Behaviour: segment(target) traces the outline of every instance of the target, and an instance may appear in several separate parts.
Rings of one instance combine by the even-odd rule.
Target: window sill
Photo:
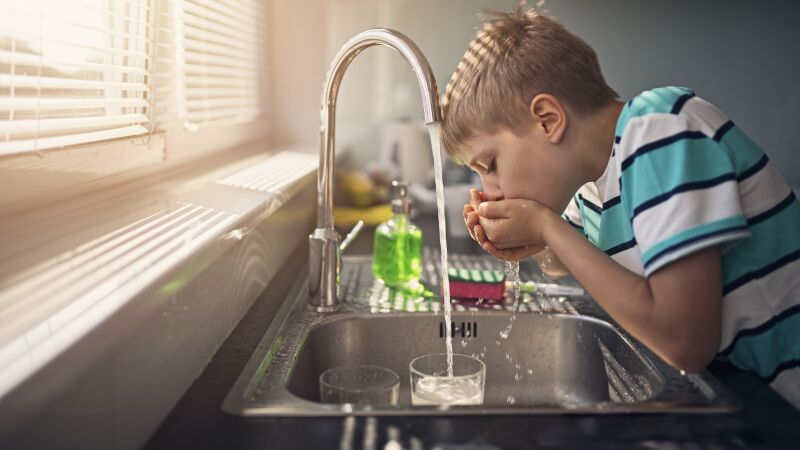
[[[312,182],[318,161],[316,149],[300,149],[264,153],[265,143],[255,143],[224,153],[211,155],[189,164],[128,181],[51,205],[0,218],[0,339],[0,398],[95,328],[137,296],[165,279],[167,274],[190,270],[195,274],[238,242],[302,188]],[[180,289],[167,283],[161,289]]]

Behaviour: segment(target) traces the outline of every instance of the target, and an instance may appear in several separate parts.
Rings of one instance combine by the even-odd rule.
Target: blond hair
[[[442,141],[446,152],[459,162],[461,149],[465,142],[479,134],[491,134],[506,129],[518,135],[524,134],[530,125],[529,103],[539,93],[548,93],[555,96],[577,114],[591,113],[617,98],[618,94],[607,85],[602,75],[596,54],[588,44],[551,17],[521,5],[513,13],[490,13],[496,17],[483,25],[469,45],[448,84],[442,102],[443,128]]]

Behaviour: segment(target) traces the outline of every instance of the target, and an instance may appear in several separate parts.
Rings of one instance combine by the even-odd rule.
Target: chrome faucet
[[[340,261],[339,234],[334,230],[333,213],[333,197],[336,99],[343,75],[354,58],[366,48],[376,45],[388,46],[401,54],[410,64],[419,84],[423,102],[424,123],[429,124],[441,121],[438,92],[434,76],[428,62],[418,47],[405,35],[394,30],[377,28],[367,30],[356,35],[346,42],[336,55],[326,78],[322,95],[320,157],[317,182],[317,227],[309,237],[310,251],[309,300],[309,308],[321,312],[329,312],[337,309],[338,274]]]

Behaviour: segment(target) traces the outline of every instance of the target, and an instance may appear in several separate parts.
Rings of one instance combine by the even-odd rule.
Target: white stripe
[[[612,255],[612,259],[627,269],[641,276],[644,275],[644,269],[641,260],[641,252],[637,245],[622,252]]]
[[[686,102],[679,115],[686,117],[692,122],[699,123],[701,127],[700,131],[709,136],[713,137],[717,130],[729,120],[727,116],[715,106],[709,102],[699,97],[695,96]]]
[[[643,254],[647,252],[652,246],[672,236],[696,226],[742,214],[736,180],[731,180],[709,188],[684,192],[674,195],[666,201],[644,211],[634,218],[633,222],[634,234]]]
[[[791,192],[791,188],[785,181],[781,175],[774,167],[770,161],[767,165],[755,174],[739,183],[739,194],[741,199],[742,207],[747,218],[753,217],[771,208],[784,199]]]
[[[662,267],[672,262],[703,249],[716,245],[732,241],[736,241],[751,237],[751,232],[748,230],[736,230],[715,235],[693,242],[689,244],[670,251],[652,260],[650,264],[645,270],[645,275],[649,276]]]
[[[605,202],[620,195],[619,187],[620,169],[620,158],[615,154],[610,160],[606,172],[605,177],[597,182],[598,191],[602,193],[602,200]]]
[[[579,191],[580,194],[588,201],[599,207],[602,207],[603,200],[600,198],[596,184],[594,182],[590,182],[583,185]]]
[[[791,403],[794,407],[800,410],[800,368],[792,368],[781,372],[778,377],[769,385],[785,399]]]
[[[774,271],[762,278],[750,281],[729,293],[723,298],[723,307],[722,311],[723,323],[720,350],[727,348],[738,331],[759,326],[788,308],[798,303],[795,293],[800,292],[800,279],[797,275],[800,271],[800,261],[794,261]]]

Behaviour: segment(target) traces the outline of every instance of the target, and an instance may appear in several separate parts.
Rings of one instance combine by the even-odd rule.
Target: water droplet
[[[532,369],[527,369],[527,373],[530,375],[532,375],[533,371]]]
[[[515,373],[515,374],[514,378],[516,382],[518,382],[524,377],[519,373]]]
[[[506,351],[505,356],[508,361],[511,361],[512,359],[511,355],[507,352]]]
[[[687,373],[683,370],[680,370],[680,374],[683,376],[687,375],[685,374]]]
[[[515,403],[515,397],[514,397],[510,395],[508,397],[507,395],[506,403],[510,405],[516,404]]]
[[[496,340],[495,342],[497,346],[500,346],[501,342],[500,340]]]

